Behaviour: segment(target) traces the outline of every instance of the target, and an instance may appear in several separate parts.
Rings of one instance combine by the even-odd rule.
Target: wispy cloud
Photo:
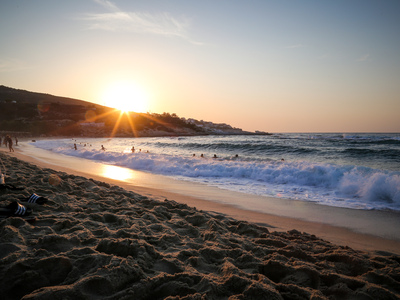
[[[366,61],[368,61],[370,57],[370,55],[368,54],[366,54],[357,59],[357,61],[361,62]]]
[[[187,19],[178,19],[174,17],[169,13],[165,12],[163,13],[153,14],[142,12],[129,12],[123,11],[116,6],[113,2],[105,0],[92,0],[95,2],[105,8],[108,12],[100,13],[85,13],[82,19],[89,22],[88,29],[95,30],[119,31],[143,33],[147,33],[169,37],[178,37],[186,40],[194,44],[200,44],[202,43],[192,41],[188,36],[189,22]]]
[[[20,60],[11,58],[9,59],[0,59],[0,72],[10,72],[22,70],[29,68],[25,65],[25,63]]]
[[[93,1],[109,10],[119,11],[118,7],[113,3],[109,1],[105,0],[93,0]]]

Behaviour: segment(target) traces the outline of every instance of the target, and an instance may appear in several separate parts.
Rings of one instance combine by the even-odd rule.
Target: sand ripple
[[[20,218],[10,218],[0,221],[0,289],[4,299],[232,299],[400,299],[400,257],[389,253],[368,253],[354,250],[348,247],[334,245],[315,236],[293,230],[288,232],[269,232],[267,228],[214,213],[197,210],[171,200],[157,201],[106,183],[47,169],[43,169],[0,153],[1,159],[8,172],[6,182],[25,187],[22,191],[0,190],[0,201],[3,206],[14,200],[22,199],[34,192],[49,199],[48,203],[42,206],[32,204],[37,221],[31,224]]]

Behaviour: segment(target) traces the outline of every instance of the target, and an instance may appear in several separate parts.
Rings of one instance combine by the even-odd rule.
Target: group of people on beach
[[[77,146],[77,145],[75,142],[73,147],[75,151],[76,150],[78,149]],[[86,147],[88,145],[86,143],[82,146]],[[89,144],[90,147],[93,145]],[[101,147],[105,148],[103,146]],[[76,140],[74,141],[76,142]],[[102,149],[104,150],[106,149]]]
[[[7,135],[3,138],[0,137],[0,148],[3,143],[6,146],[4,147],[8,147],[10,152],[14,152],[13,144],[13,140],[10,135]],[[18,139],[19,138],[15,137],[15,143],[18,147]]]
[[[133,153],[135,153],[136,150],[134,146],[132,146],[131,151]],[[102,151],[106,151],[106,147],[105,149],[104,145],[101,145],[101,149]],[[234,159],[239,158],[239,155],[237,154],[233,157]],[[74,150],[77,150],[77,146],[75,142],[74,145]],[[217,158],[219,157],[215,154],[214,153],[213,158]],[[201,154],[200,157],[203,158],[205,157],[204,154]],[[141,150],[143,149],[139,149],[139,152],[143,151]],[[197,156],[195,155],[197,154],[193,154],[193,157]],[[149,153],[149,151],[146,151],[146,153]],[[85,145],[86,147],[86,144]]]
[[[131,151],[133,153],[135,153],[135,148],[136,147],[132,146]],[[101,146],[101,150],[106,151],[106,149],[102,144]],[[140,152],[143,150],[139,149],[139,153]],[[146,151],[146,153],[149,153],[149,151]]]
[[[235,159],[239,158],[239,155],[237,153],[236,155],[231,158],[231,159]],[[135,153],[136,150],[134,146],[132,146],[131,151],[133,153]],[[102,151],[106,151],[106,147],[105,149],[104,145],[101,145],[101,149]],[[215,153],[212,158],[216,159],[219,158]],[[77,146],[75,142],[74,145],[74,149],[77,150]],[[203,158],[205,157],[204,154],[201,154],[200,157]],[[281,161],[283,162],[285,161],[282,157]],[[196,154],[191,155],[194,157],[196,157]],[[139,152],[143,151],[141,150],[143,149],[139,149]],[[1,143],[1,137],[0,139],[0,145]],[[12,146],[12,140],[11,142],[11,148]],[[146,151],[146,153],[149,153],[149,151]],[[87,144],[83,145],[86,146],[86,145]],[[12,151],[14,151],[13,149]]]
[[[239,156],[237,153],[236,155],[231,158],[235,159],[240,157]],[[212,158],[219,158],[215,153]],[[203,158],[205,157],[204,154],[201,154],[200,157]],[[195,154],[191,155],[194,157],[197,155]]]
[[[132,146],[131,151],[133,153],[135,153],[135,148],[136,147]],[[139,149],[139,152],[143,151],[141,150],[143,149]],[[149,153],[148,149],[146,152],[147,153]]]

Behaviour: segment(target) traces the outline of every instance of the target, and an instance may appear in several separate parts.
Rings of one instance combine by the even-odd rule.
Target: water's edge
[[[134,186],[164,190],[175,193],[214,202],[235,206],[241,209],[282,216],[347,228],[353,231],[396,240],[400,240],[398,228],[400,228],[400,213],[393,211],[361,210],[326,206],[310,202],[252,195],[244,193],[224,190],[214,187],[210,187],[203,184],[176,180],[166,176],[152,174],[109,165],[80,158],[63,155],[40,149],[28,144],[23,144],[20,148],[23,154],[52,165],[64,167],[88,174],[109,178],[119,180]],[[121,179],[114,177],[114,173],[124,174],[125,178]]]

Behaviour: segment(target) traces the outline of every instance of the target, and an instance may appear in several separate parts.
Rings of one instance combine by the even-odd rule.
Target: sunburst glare
[[[139,86],[133,82],[118,82],[111,85],[107,88],[103,94],[103,100],[106,106],[112,107],[120,110],[124,112],[128,112],[130,111],[142,113],[148,111],[148,98],[147,94],[144,89]]]

